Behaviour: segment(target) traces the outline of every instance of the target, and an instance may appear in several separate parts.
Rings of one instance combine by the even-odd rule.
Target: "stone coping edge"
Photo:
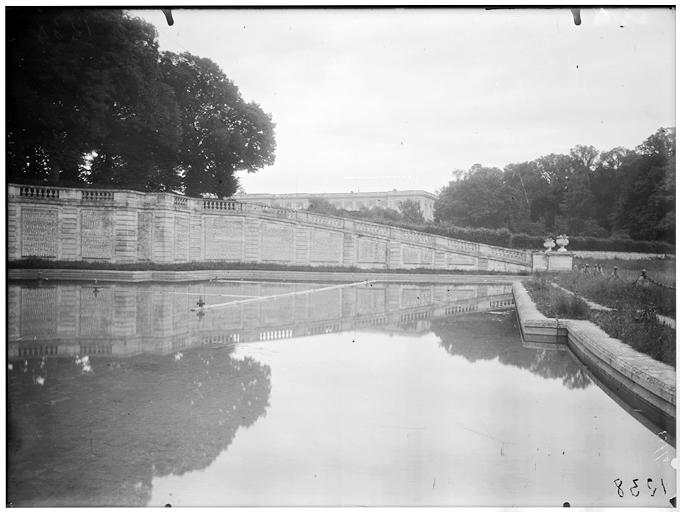
[[[522,337],[525,342],[550,345],[567,343],[567,327],[565,321],[546,317],[539,312],[526,290],[519,280],[513,283],[512,290],[516,311],[518,316],[520,329]]]
[[[435,283],[494,284],[508,284],[530,276],[503,275],[391,273],[363,271],[355,272],[294,271],[278,270],[217,270],[171,271],[154,270],[144,271],[58,269],[8,269],[8,280],[27,280],[42,279],[88,281],[139,282],[172,282],[205,281],[215,279],[246,280],[305,281],[340,282],[356,282],[370,279],[389,282]]]
[[[565,327],[567,332],[567,343],[572,352],[583,357],[585,363],[607,373],[640,398],[676,418],[676,370],[671,366],[656,360],[645,354],[639,352],[617,339],[612,338],[599,327],[590,321],[565,319],[561,320],[546,317],[539,312],[521,282],[517,281],[513,284],[513,294],[520,326],[523,336],[526,331],[531,335],[532,327]]]

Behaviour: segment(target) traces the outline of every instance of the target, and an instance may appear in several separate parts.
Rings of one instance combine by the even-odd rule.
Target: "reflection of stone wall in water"
[[[198,350],[186,353],[179,362],[170,356],[140,356],[129,359],[92,359],[93,373],[86,374],[70,359],[49,359],[42,368],[36,359],[24,371],[18,367],[9,372],[8,421],[8,464],[7,499],[17,506],[58,506],[103,505],[145,506],[150,498],[152,478],[204,469],[231,444],[238,428],[250,426],[266,413],[271,389],[269,368],[249,358],[235,360],[227,350]],[[38,376],[45,378],[44,386],[35,386],[34,379]]]
[[[56,336],[57,332],[57,288],[52,287],[48,288],[20,288],[20,314],[13,317],[19,317],[19,329],[20,337],[28,338],[37,336],[41,338],[47,338]]]
[[[141,353],[167,353],[204,344],[243,342],[366,328],[377,325],[391,326],[397,331],[405,326],[405,319],[421,316],[427,312],[428,318],[508,307],[513,304],[509,286],[495,287],[493,295],[486,294],[486,287],[438,285],[406,285],[375,283],[365,286],[333,289],[293,295],[288,294],[314,289],[324,285],[312,283],[276,283],[206,282],[189,284],[99,284],[96,288],[92,285],[54,284],[31,288],[21,285],[11,285],[8,290],[9,334],[9,358],[28,356],[90,354],[133,355]],[[198,315],[190,310],[201,297],[211,304],[242,300],[255,296],[283,296],[250,303],[237,303]]]

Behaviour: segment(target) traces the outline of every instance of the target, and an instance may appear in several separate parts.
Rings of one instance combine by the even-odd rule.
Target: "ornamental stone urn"
[[[543,245],[546,249],[545,251],[546,253],[551,252],[552,248],[555,247],[555,243],[551,237],[547,237],[544,242]]]
[[[556,238],[556,242],[559,247],[558,251],[561,252],[565,252],[568,250],[565,248],[569,243],[569,241],[567,235],[562,234],[564,235],[561,235]]]

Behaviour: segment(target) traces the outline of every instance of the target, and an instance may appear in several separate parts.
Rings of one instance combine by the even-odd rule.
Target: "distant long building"
[[[254,202],[274,206],[301,210],[308,208],[311,199],[319,198],[328,200],[335,207],[347,210],[354,211],[364,208],[380,207],[392,209],[398,211],[401,202],[410,200],[419,203],[425,220],[433,220],[435,195],[422,190],[394,190],[385,192],[360,192],[338,193],[302,193],[280,194],[236,194],[233,199],[246,202]]]

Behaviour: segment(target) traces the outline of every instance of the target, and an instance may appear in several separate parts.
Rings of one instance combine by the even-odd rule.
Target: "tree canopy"
[[[229,196],[238,189],[237,171],[255,172],[274,162],[275,143],[273,119],[255,103],[245,102],[236,86],[213,61],[185,53],[159,52],[156,32],[153,26],[118,9],[38,8],[8,8],[7,13],[7,174],[9,180],[22,183],[48,183],[64,185],[114,186],[146,191],[175,191],[193,195]]]
[[[500,228],[537,235],[564,233],[583,236],[625,235],[634,239],[675,241],[675,128],[660,128],[634,150],[617,147],[602,153],[592,146],[577,145],[567,154],[549,154],[528,162],[508,164],[503,170],[475,164],[467,171],[453,173],[456,178],[441,190],[435,205],[435,220],[440,223],[471,227]]]

